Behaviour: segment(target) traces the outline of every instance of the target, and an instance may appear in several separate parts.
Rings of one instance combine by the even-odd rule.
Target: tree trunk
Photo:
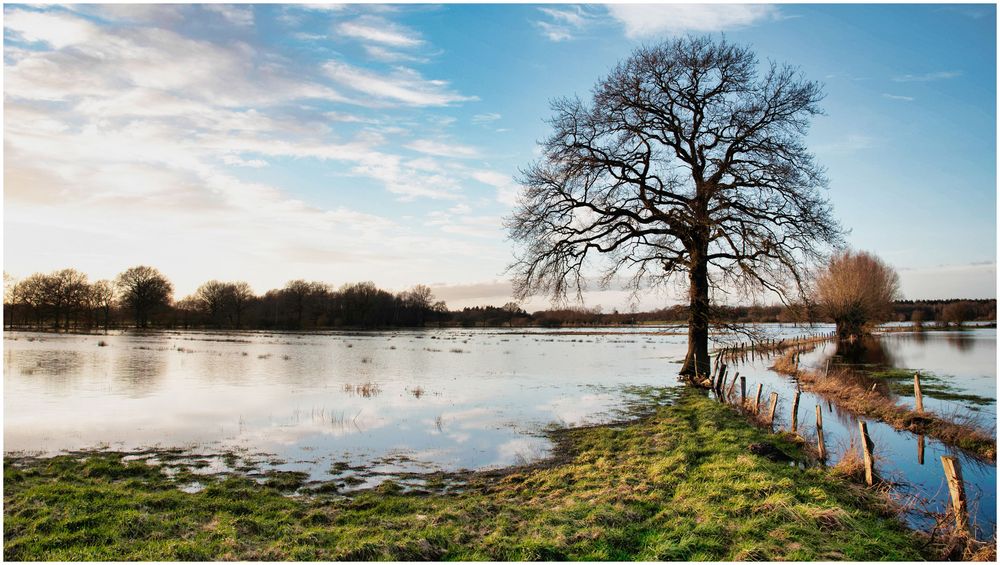
[[[708,350],[709,312],[709,299],[708,266],[706,258],[707,253],[692,254],[692,268],[690,274],[690,308],[688,324],[688,351],[680,373],[690,379],[694,377],[697,369],[697,375],[706,379],[710,373],[711,367]]]

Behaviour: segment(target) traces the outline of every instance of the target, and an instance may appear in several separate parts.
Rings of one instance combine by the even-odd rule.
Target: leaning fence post
[[[746,400],[746,379],[745,375],[740,377],[741,391],[741,404],[745,404]]]
[[[728,392],[728,396],[732,396],[734,392],[735,386],[739,377],[739,372],[737,371],[732,382],[731,383]]]
[[[825,443],[824,441],[822,411],[820,405],[816,404],[816,426],[818,446],[818,454],[821,460],[825,461],[826,457]]]
[[[874,463],[872,451],[873,451],[873,443],[868,433],[866,422],[859,419],[859,426],[861,434],[863,458],[864,458],[865,477],[865,481],[868,486],[874,485]]]
[[[941,456],[941,459],[947,481],[952,503],[953,510],[956,518],[956,526],[959,531],[968,533],[969,529],[967,506],[966,498],[960,463],[957,458],[950,456]]]
[[[762,383],[759,383],[757,389],[755,397],[754,408],[754,413],[760,413],[760,402],[762,391]]]
[[[773,431],[773,426],[775,413],[778,399],[778,395],[777,392],[772,392],[770,396],[770,404],[768,420],[770,426]]]
[[[800,391],[796,390],[794,395],[792,407],[791,426],[791,432],[796,434],[797,430],[797,414],[799,405],[800,395]]]
[[[915,404],[917,412],[923,413],[924,409],[923,406],[921,386],[920,385],[919,372],[914,373],[914,388]]]

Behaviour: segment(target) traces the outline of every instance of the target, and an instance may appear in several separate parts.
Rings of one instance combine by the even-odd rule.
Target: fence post
[[[823,426],[822,411],[820,405],[816,404],[816,426],[818,446],[818,455],[822,461],[826,461],[826,452],[823,431]]]
[[[760,402],[762,391],[762,383],[759,383],[757,389],[755,397],[754,408],[754,413],[760,413]]]
[[[960,464],[957,458],[950,456],[941,456],[941,459],[947,481],[952,503],[953,510],[956,518],[956,526],[959,531],[969,533],[969,527],[966,497]]]
[[[740,377],[741,391],[741,404],[745,404],[746,398],[746,379],[745,375]]]
[[[768,420],[770,428],[773,430],[774,419],[778,398],[777,392],[772,392],[770,396],[770,404]]]
[[[737,371],[731,384],[728,391],[728,395],[733,395],[735,387],[736,384],[739,377],[739,372]]]
[[[865,477],[865,481],[868,486],[874,485],[874,476],[873,443],[868,433],[866,422],[859,419],[859,426],[861,434],[863,458],[864,458]]]
[[[915,404],[917,412],[922,413],[924,410],[922,398],[922,393],[921,389],[919,376],[919,372],[914,373],[914,388]]]
[[[794,397],[792,406],[791,425],[791,429],[792,433],[797,433],[797,414],[799,405],[800,395],[800,391],[796,390]]]

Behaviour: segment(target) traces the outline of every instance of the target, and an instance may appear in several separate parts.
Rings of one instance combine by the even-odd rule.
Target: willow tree
[[[828,245],[838,243],[841,233],[824,193],[828,181],[803,142],[810,118],[820,113],[821,87],[787,65],[761,65],[750,49],[704,37],[680,39],[637,50],[594,87],[591,100],[560,99],[553,102],[552,134],[542,142],[542,157],[522,173],[523,192],[506,225],[519,250],[511,269],[517,298],[544,293],[557,300],[582,296],[588,276],[600,274],[599,281],[604,288],[620,276],[636,290],[685,277],[689,288],[689,348],[680,374],[709,373],[708,338],[711,319],[710,296],[719,291],[758,296],[772,291],[785,301],[803,295],[805,268],[823,257]]]

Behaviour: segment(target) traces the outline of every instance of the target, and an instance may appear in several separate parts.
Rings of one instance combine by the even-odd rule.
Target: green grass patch
[[[630,424],[553,431],[569,452],[552,464],[512,470],[505,475],[473,475],[462,493],[413,495],[390,483],[346,497],[334,494],[288,495],[303,477],[285,474],[269,476],[263,484],[241,476],[198,476],[205,489],[192,495],[177,489],[189,477],[173,478],[142,462],[123,463],[116,453],[36,459],[5,458],[4,493],[4,557],[9,560],[455,560],[837,560],[923,560],[916,535],[905,528],[880,498],[820,468],[803,468],[751,454],[747,448],[752,443],[770,443],[795,460],[803,457],[796,443],[751,427],[733,411],[695,391],[686,391],[673,402]]]

